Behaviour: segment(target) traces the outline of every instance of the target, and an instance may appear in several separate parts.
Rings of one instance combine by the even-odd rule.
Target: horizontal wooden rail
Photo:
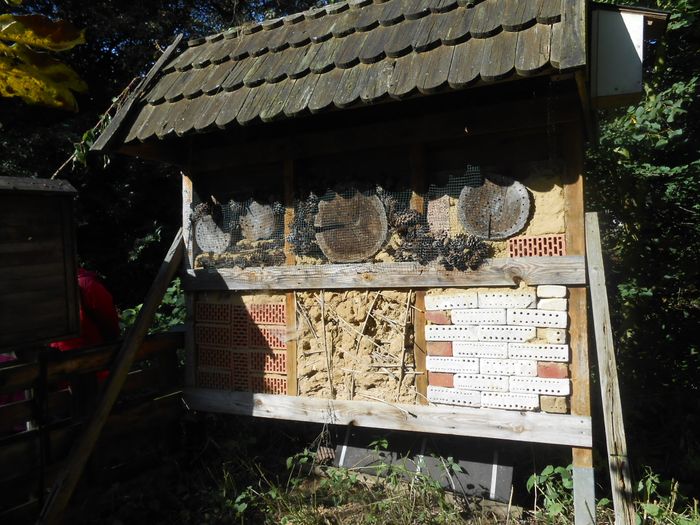
[[[363,401],[333,400],[316,398],[234,392],[206,389],[187,389],[185,393],[185,401],[191,409],[198,410],[268,418],[408,431],[489,438],[584,447],[592,447],[591,418],[581,416],[509,411],[477,408],[413,405]]]
[[[50,352],[47,365],[47,377],[50,382],[72,374],[81,374],[105,369],[109,367],[119,349],[122,342],[118,341],[110,344],[89,348],[72,350],[68,352]],[[0,368],[0,393],[15,391],[30,388],[39,377],[40,371],[38,363],[18,363]],[[184,333],[180,331],[175,331],[159,334],[155,334],[145,339],[136,356],[135,361],[143,360],[155,354],[177,348],[181,348],[184,344]]]
[[[458,271],[448,271],[436,266],[413,263],[378,263],[305,265],[239,269],[233,268],[189,270],[184,279],[184,289],[191,291],[218,290],[288,290],[313,289],[398,288],[498,286],[514,286],[523,282],[529,285],[551,284],[578,285],[586,284],[584,256],[563,256],[559,257],[526,257],[489,259],[478,270]]]

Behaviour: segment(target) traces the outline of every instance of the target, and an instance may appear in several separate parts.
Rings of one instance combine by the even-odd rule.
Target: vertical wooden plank
[[[287,394],[291,396],[298,395],[297,372],[297,320],[295,292],[286,292],[287,349]],[[291,245],[287,240],[291,230],[291,226],[294,216],[294,162],[291,158],[284,161],[284,194],[285,206],[284,229],[284,244],[285,260],[287,265],[295,265],[295,259]]]
[[[66,317],[67,323],[65,335],[78,335],[80,331],[77,268],[76,226],[75,225],[73,209],[73,197],[71,194],[70,197],[60,198],[60,208],[62,227],[61,229],[63,237],[63,257],[65,268],[66,306]]]
[[[193,207],[199,200],[194,189],[192,179],[189,174],[183,171],[182,176],[182,228],[185,253],[183,259],[183,270],[194,269],[194,254],[193,227],[191,219]],[[194,387],[196,383],[196,351],[194,333],[194,317],[196,296],[194,292],[185,292],[185,302],[186,310],[184,351],[185,349],[185,376],[184,381],[186,387]]]
[[[633,492],[628,457],[614,347],[607,294],[597,213],[587,213],[585,217],[588,271],[589,275],[591,300],[598,365],[610,475],[616,525],[634,525],[635,521],[634,503],[632,498]]]
[[[562,148],[566,165],[565,182],[564,188],[567,253],[571,255],[585,255],[584,207],[583,192],[583,139],[581,123],[570,124],[560,135],[564,142]],[[587,301],[585,287],[570,287],[569,292],[570,346],[572,355],[571,372],[572,382],[571,413],[576,415],[591,416],[588,341]],[[575,525],[595,525],[595,509],[592,449],[574,447],[572,451],[572,463],[579,484],[575,484]]]
[[[427,404],[427,379],[426,364],[425,317],[425,290],[417,290],[415,294],[415,308],[413,312],[414,344],[414,360],[417,374],[415,384],[418,394],[418,403]],[[425,150],[423,144],[413,145],[409,153],[412,195],[409,206],[423,215],[425,212],[425,194],[426,190],[425,159]]]

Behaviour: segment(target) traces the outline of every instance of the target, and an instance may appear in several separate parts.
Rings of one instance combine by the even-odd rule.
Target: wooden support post
[[[584,207],[583,190],[583,138],[580,124],[575,124],[567,127],[563,135],[563,147],[566,167],[564,192],[566,207],[566,231],[567,255],[585,255]],[[572,385],[571,414],[589,417],[591,413],[590,394],[590,377],[588,351],[588,333],[586,289],[582,286],[569,287],[570,346],[572,355],[571,368]],[[572,448],[572,460],[574,476],[574,508],[576,525],[595,525],[595,493],[592,448]]]
[[[287,350],[287,394],[293,396],[298,395],[297,368],[297,318],[295,292],[286,292]],[[294,216],[294,162],[291,158],[284,161],[284,197],[285,205],[284,228],[284,248],[286,265],[294,265],[296,261],[290,244],[287,240],[291,232],[291,227]]]
[[[67,460],[65,468],[59,477],[41,512],[38,523],[52,525],[59,522],[78,482],[103,427],[126,379],[135,356],[154,319],[156,310],[160,304],[167,288],[177,271],[183,255],[182,230],[179,230],[164,259],[133,326],[123,341],[120,351],[110,369],[109,380],[102,397],[82,433],[74,444]]]
[[[588,268],[591,301],[602,402],[611,485],[616,525],[634,525],[635,519],[633,493],[627,449],[615,356],[601,247],[598,218],[596,213],[587,213],[585,218]]]
[[[199,199],[194,189],[193,182],[189,174],[182,172],[182,231],[184,247],[183,267],[185,271],[194,269],[194,232],[191,218],[194,206],[199,203]],[[186,309],[184,350],[185,354],[185,375],[184,382],[186,387],[194,387],[196,383],[196,357],[194,327],[195,304],[196,300],[194,292],[185,291],[185,305]]]
[[[426,360],[427,350],[425,338],[425,290],[416,290],[413,314],[414,354],[415,369],[418,374],[415,377],[415,387],[418,394],[417,401],[421,404],[427,404],[427,391],[428,381],[426,369]],[[424,215],[426,206],[425,197],[426,188],[425,165],[425,150],[423,145],[414,145],[410,151],[411,181],[412,194],[409,207]]]

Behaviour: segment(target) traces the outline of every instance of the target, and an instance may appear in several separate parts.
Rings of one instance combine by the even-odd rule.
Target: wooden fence
[[[19,353],[19,360],[0,364],[0,394],[23,392],[25,399],[0,406],[0,523],[29,523],[36,519],[46,492],[62,469],[71,445],[98,398],[105,382],[98,379],[99,372],[108,369],[119,349],[119,342],[109,345],[66,352],[47,350]],[[156,460],[166,450],[177,444],[177,429],[183,408],[181,398],[182,376],[178,353],[184,342],[183,332],[176,331],[147,337],[139,349],[134,364],[92,456],[83,480],[93,482],[109,482]]]

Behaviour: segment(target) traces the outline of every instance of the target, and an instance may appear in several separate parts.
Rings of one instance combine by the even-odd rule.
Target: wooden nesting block
[[[476,308],[478,303],[477,295],[476,291],[471,293],[456,295],[447,295],[443,294],[439,295],[426,295],[425,300],[425,306],[426,310],[448,310],[462,308]]]
[[[536,303],[536,296],[535,292],[511,292],[506,291],[502,292],[478,292],[478,304],[479,308],[527,308],[534,307]]]

